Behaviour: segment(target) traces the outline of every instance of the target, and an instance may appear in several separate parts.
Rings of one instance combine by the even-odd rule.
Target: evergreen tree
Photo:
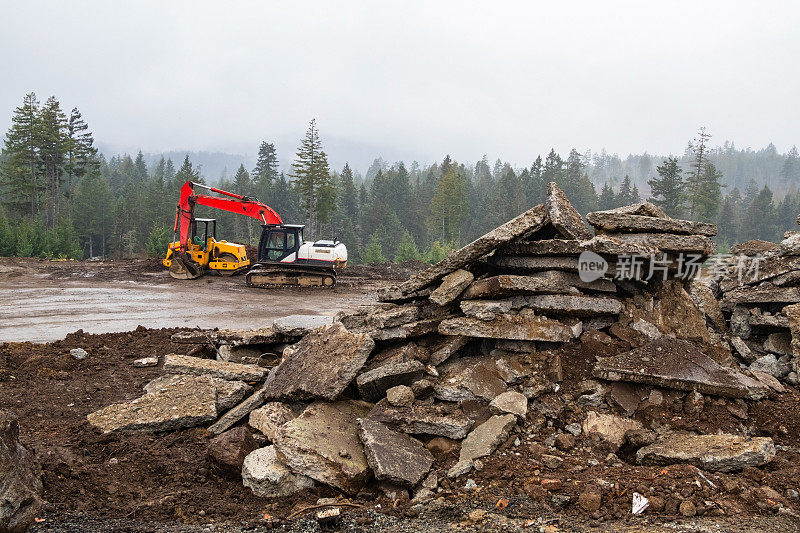
[[[183,164],[174,176],[173,181],[177,190],[181,188],[186,181],[191,181],[201,183],[203,182],[198,171],[193,168],[193,165],[186,154]],[[125,159],[129,159],[129,157]]]
[[[65,169],[67,180],[65,194],[68,204],[69,216],[72,217],[72,206],[74,199],[74,190],[77,182],[88,172],[98,172],[100,166],[97,156],[97,150],[94,146],[94,141],[92,133],[88,131],[88,126],[77,107],[72,109],[68,122],[68,137]]]
[[[467,191],[467,183],[464,175],[456,169],[454,165],[448,165],[449,169],[442,177],[430,205],[428,220],[428,228],[432,235],[441,235],[442,242],[458,242],[460,238],[460,230],[463,222],[468,213],[469,207]]]
[[[704,184],[708,151],[706,144],[711,135],[705,132],[705,128],[700,128],[698,136],[691,145],[694,156],[694,160],[690,171],[687,177],[685,190],[689,213],[689,217],[694,220],[702,220],[701,211],[705,211],[703,206],[711,199],[706,197],[706,192],[707,186]]]
[[[699,180],[692,184],[694,188],[690,194],[690,204],[694,219],[699,221],[712,222],[717,220],[722,200],[720,180],[722,176],[713,163],[706,162],[704,170],[701,175]]]
[[[368,264],[373,263],[385,263],[386,259],[383,253],[378,233],[377,231],[372,234],[364,250],[363,262]]]
[[[6,257],[13,256],[15,251],[16,246],[14,233],[7,217],[1,205],[0,208],[0,256]]]
[[[595,188],[586,173],[580,179],[577,185],[577,189],[573,197],[572,203],[577,210],[584,215],[589,212],[592,212],[598,210],[599,204],[599,198]]]
[[[525,184],[525,191],[526,197],[530,205],[534,205],[544,202],[546,188],[546,184],[543,180],[542,176],[543,168],[542,157],[539,155],[531,166],[530,170],[528,174],[528,179]]]
[[[797,183],[800,179],[800,156],[798,156],[798,150],[796,146],[792,146],[787,155],[781,170],[780,176],[784,184]]]
[[[394,258],[394,263],[400,263],[410,261],[415,261],[420,260],[421,256],[410,232],[406,230],[403,235],[403,236],[398,245]]]
[[[144,160],[143,153],[139,150],[135,159],[134,164],[136,170],[135,174],[137,181],[143,182],[148,179],[148,172],[146,164]]]
[[[599,200],[599,210],[609,210],[617,207],[616,198],[615,194],[613,189],[608,182],[605,182],[600,195]]]
[[[567,197],[572,198],[577,196],[580,181],[584,174],[584,170],[585,166],[581,155],[573,148],[569,153],[563,175],[562,181],[559,185],[567,196]]]
[[[316,125],[316,121],[312,118],[305,137],[302,141],[293,164],[293,176],[295,180],[295,186],[302,199],[302,205],[310,232],[314,236],[319,229],[319,224],[326,222],[330,213],[335,205],[336,191],[331,178],[326,156],[322,149],[322,145]]]
[[[615,202],[617,206],[627,206],[636,203],[632,183],[630,178],[627,174],[623,179],[620,189],[615,198]]]
[[[659,177],[648,180],[653,196],[650,201],[663,209],[665,213],[672,217],[677,217],[681,216],[683,208],[684,192],[684,185],[682,175],[682,170],[679,165],[676,157],[668,157],[661,165],[656,168]]]
[[[16,108],[12,117],[12,125],[7,133],[3,152],[2,177],[6,192],[3,201],[15,211],[30,218],[34,217],[39,211],[40,196],[45,187],[39,166],[40,161],[39,146],[40,132],[39,103],[34,92],[26,95],[21,106]]]
[[[562,159],[552,148],[545,160],[541,175],[542,175],[542,179],[543,189],[545,189],[547,184],[551,182],[555,182],[558,184],[564,183],[564,164]]]
[[[88,257],[93,257],[98,253],[104,257],[108,251],[108,239],[111,234],[115,219],[116,205],[107,180],[100,174],[96,172],[89,172],[81,178],[76,189],[74,210],[75,216],[74,224],[79,237],[82,241]],[[124,204],[121,212],[130,212],[130,205],[126,210]],[[119,217],[124,220],[127,217]]]
[[[742,232],[742,238],[746,240],[759,239],[771,241],[779,237],[777,227],[774,222],[775,218],[772,191],[765,185],[759,192],[753,201],[747,208],[743,217]]]
[[[52,95],[42,107],[39,114],[39,153],[40,165],[46,184],[46,202],[47,208],[45,220],[45,228],[49,229],[55,227],[58,217],[64,166],[68,147],[68,125],[66,116],[61,109],[58,100]]]
[[[341,210],[345,218],[351,221],[355,224],[358,220],[359,216],[359,208],[358,195],[354,181],[352,170],[347,162],[342,170],[341,183],[342,192],[341,203]]]
[[[257,194],[262,201],[269,202],[273,186],[278,177],[278,162],[276,150],[274,144],[263,141],[259,147],[256,165],[253,170],[251,175]]]

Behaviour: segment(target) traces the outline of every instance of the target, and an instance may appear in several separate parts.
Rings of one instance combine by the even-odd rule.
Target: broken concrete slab
[[[197,329],[177,332],[171,336],[171,341],[175,343],[184,344],[229,344],[238,345],[261,344],[268,344],[284,342],[287,340],[285,336],[277,332],[271,327],[267,327],[253,330],[231,329],[211,330],[209,331]]]
[[[611,214],[634,215],[669,219],[670,217],[660,208],[649,202],[640,202],[642,203],[633,204],[608,210],[593,212],[599,215]]]
[[[244,460],[242,468],[242,480],[245,487],[250,488],[254,495],[261,497],[274,498],[289,496],[303,490],[314,486],[314,481],[310,478],[302,475],[294,474],[279,460],[276,453],[275,446],[268,446],[252,451]]]
[[[507,391],[495,397],[490,403],[489,407],[491,412],[496,415],[511,414],[515,415],[520,421],[524,421],[527,414],[528,406],[528,400],[524,394],[514,391]]]
[[[400,340],[428,335],[437,331],[440,322],[443,318],[431,318],[384,329],[369,330],[369,334],[375,341],[383,341]]]
[[[795,305],[790,305],[783,308],[782,312],[787,318],[789,322],[789,327],[792,339],[791,344],[793,357],[796,359],[800,358],[800,304],[793,304]]]
[[[439,327],[439,333],[445,335],[460,335],[472,337],[518,340],[556,342],[566,342],[580,334],[574,327],[546,317],[523,313],[497,315],[493,320],[489,321],[466,317],[453,318],[442,321]]]
[[[776,332],[768,335],[763,345],[765,351],[781,355],[787,355],[792,353],[791,346],[791,336],[789,332]]]
[[[660,233],[693,235],[716,236],[718,227],[714,224],[684,220],[629,214],[605,212],[587,213],[586,219],[588,223],[597,229],[605,233]]]
[[[158,365],[160,359],[156,356],[151,357],[146,357],[137,359],[133,361],[132,365],[137,368],[153,367]]]
[[[742,255],[750,257],[753,257],[759,254],[763,255],[769,252],[776,252],[779,248],[779,244],[771,242],[756,239],[733,245],[730,249],[730,254],[734,256]]]
[[[300,337],[319,327],[333,323],[333,317],[329,316],[315,315],[290,315],[275,319],[271,327],[277,332],[287,336]]]
[[[535,272],[550,271],[554,270],[575,273],[579,271],[579,256],[532,256],[524,255],[516,256],[494,255],[487,258],[486,262],[493,267],[507,269],[520,272]],[[608,261],[608,272],[613,273],[616,268],[616,263]]]
[[[770,437],[747,437],[729,434],[709,435],[695,435],[687,433],[671,433],[648,446],[639,449],[636,454],[637,462],[644,465],[666,465],[680,463],[688,463],[709,472],[732,472],[739,471],[748,466],[759,467],[769,463],[775,456],[775,445]]]
[[[318,401],[312,404],[298,417],[279,428],[276,432],[274,443],[278,458],[293,471],[329,485],[349,494],[357,494],[369,477],[369,467],[358,436],[359,430],[358,419],[366,415],[371,405],[353,400],[330,403]]]
[[[425,318],[425,308],[420,305],[404,305],[400,306],[394,306],[391,308],[377,308],[373,311],[368,313],[365,318],[365,324],[373,328],[390,328],[418,321]]]
[[[427,475],[433,463],[434,459],[423,443],[405,434],[394,431],[383,424],[369,419],[360,419],[360,436],[368,463],[378,481],[385,481],[404,486],[413,487]]]
[[[422,377],[425,367],[420,361],[413,360],[393,360],[357,376],[356,381],[359,392],[364,399],[374,403],[384,397],[389,388],[399,385],[409,385]]]
[[[395,407],[382,400],[368,414],[369,419],[377,421],[408,434],[433,435],[459,440],[465,437],[473,424],[472,420],[465,415],[460,409],[447,405],[416,402],[410,407]]]
[[[513,299],[509,298],[504,300],[461,300],[460,307],[463,313],[468,317],[489,321],[493,320],[499,314],[504,314],[509,312],[513,307]]]
[[[448,304],[455,300],[474,279],[474,275],[467,270],[461,269],[446,275],[442,280],[442,283],[433,291],[429,297],[431,301],[441,306]]]
[[[411,387],[404,385],[399,385],[389,388],[386,392],[386,397],[389,404],[398,407],[410,407],[413,403],[415,399],[414,392]]]
[[[624,234],[615,234],[612,236],[624,242],[637,244],[650,247],[654,247],[664,252],[689,254],[692,253],[704,256],[710,256],[714,254],[716,250],[716,245],[710,238],[700,235],[680,235],[657,233],[626,233]]]
[[[766,282],[756,286],[750,286],[740,287],[727,292],[723,296],[723,301],[725,304],[774,303],[784,303],[788,304],[800,302],[800,287],[776,287]]]
[[[776,329],[780,330],[789,328],[789,321],[788,317],[778,314],[774,315],[762,314],[753,314],[751,313],[748,319],[749,324],[751,328],[766,329]]]
[[[211,434],[219,434],[230,428],[255,409],[261,406],[265,401],[265,396],[263,387],[231,409],[221,417],[207,429]]]
[[[730,339],[730,345],[734,348],[741,358],[748,362],[753,362],[756,358],[752,351],[749,347],[740,337],[736,336],[732,336]]]
[[[582,429],[584,433],[588,435],[595,434],[611,446],[614,452],[624,444],[626,432],[632,430],[638,430],[643,428],[642,424],[636,420],[622,417],[616,415],[589,411],[586,418],[582,424]]]
[[[800,255],[800,233],[793,233],[786,237],[780,244],[780,250],[783,255]]]
[[[469,341],[469,337],[463,336],[449,336],[444,338],[442,342],[434,347],[428,361],[430,365],[437,366],[444,362],[466,345]]]
[[[462,300],[481,299],[492,299],[508,295],[538,293],[569,293],[572,289],[565,281],[548,272],[528,276],[514,275],[500,275],[476,280],[462,293]]]
[[[733,369],[722,367],[692,343],[682,340],[665,337],[651,342],[643,346],[616,356],[600,359],[592,372],[594,377],[611,381],[620,381],[652,385],[686,391],[695,390],[703,394],[710,394],[735,398],[746,397],[756,399],[764,397],[766,390],[761,384]]]
[[[259,445],[246,427],[240,426],[227,431],[211,439],[207,451],[209,459],[217,472],[229,478],[237,479],[241,477],[243,463],[248,454],[257,449]]]
[[[320,398],[332,401],[337,399],[363,366],[374,347],[374,342],[368,335],[350,333],[340,322],[319,327],[301,339],[290,353],[284,355],[282,362],[270,372],[264,390],[266,399],[293,400]]]
[[[513,414],[507,414],[505,415],[495,415],[469,433],[462,443],[459,458],[459,462],[472,461],[479,458],[487,456],[494,452],[499,445],[503,443],[516,423],[517,417]]]
[[[622,306],[618,299],[603,297],[553,294],[546,295],[536,295],[518,296],[513,299],[513,308],[520,308],[525,307],[535,311],[555,315],[563,315],[581,317],[588,317],[604,315],[618,315],[622,310]]]
[[[175,354],[167,354],[164,360],[164,373],[203,375],[234,381],[264,381],[269,370],[255,365],[249,365]]]
[[[43,506],[42,496],[43,488],[40,468],[37,464],[34,454],[19,442],[20,427],[17,417],[9,412],[0,410],[0,503],[0,531],[12,533],[21,533],[28,530],[29,526],[33,524]]]
[[[796,256],[768,256],[757,262],[755,259],[744,262],[741,266],[737,265],[738,271],[734,271],[729,275],[720,280],[720,288],[724,293],[743,285],[754,285],[766,281],[771,281],[776,278],[787,274],[794,276],[800,268],[800,257]],[[785,279],[782,278],[780,286],[785,285]]]
[[[537,230],[544,226],[548,219],[545,205],[539,205],[534,207],[479,238],[457,251],[450,254],[442,261],[415,275],[407,281],[399,285],[395,291],[402,295],[407,295],[424,288],[448,274],[471,263],[477,259],[487,254],[503,244]],[[385,300],[387,295],[391,295],[392,291],[388,290],[385,294],[379,294],[379,300]]]
[[[590,251],[603,256],[631,255],[648,256],[659,251],[655,248],[626,242],[607,235],[597,235],[590,239],[581,241],[568,239],[549,239],[526,242],[513,242],[508,244],[496,253],[497,255],[566,256],[578,255],[584,252]]]
[[[158,391],[166,391],[172,388],[181,387],[192,388],[207,384],[212,385],[216,391],[216,404],[218,412],[223,412],[235,406],[251,393],[253,388],[243,381],[231,381],[204,375],[200,376],[187,374],[166,374],[151,381],[144,386],[145,393],[154,393]]]
[[[688,293],[695,305],[714,325],[719,331],[727,331],[727,325],[718,300],[715,296],[712,286],[713,282],[712,278],[695,278],[690,281],[688,289]]]
[[[567,197],[554,181],[547,184],[547,192],[545,205],[550,223],[552,224],[561,235],[569,239],[586,240],[592,238],[593,233],[585,223],[581,216],[569,201]]]
[[[211,383],[198,380],[190,386],[183,384],[163,388],[128,402],[113,404],[89,414],[87,418],[90,424],[104,432],[168,431],[196,426],[211,422],[217,419],[216,388]]]
[[[777,393],[781,393],[785,392],[785,388],[778,379],[771,375],[756,368],[750,368],[749,371],[752,376],[757,380]]]
[[[436,398],[444,401],[457,402],[479,398],[488,401],[507,391],[507,386],[495,361],[481,357],[463,357],[447,363],[440,368],[441,379],[434,387]]]
[[[274,440],[276,430],[285,424],[297,417],[298,413],[287,404],[280,402],[269,402],[264,405],[250,412],[248,422],[251,427],[259,431],[271,441]]]

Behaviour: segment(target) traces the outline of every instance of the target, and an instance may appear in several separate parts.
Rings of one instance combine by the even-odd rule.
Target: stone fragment
[[[746,307],[739,305],[735,305],[734,304],[729,323],[731,333],[743,339],[746,339],[750,337],[752,330],[749,323],[750,317],[750,313]]]
[[[753,314],[751,313],[748,319],[750,327],[755,328],[768,330],[769,329],[776,330],[787,329],[790,327],[788,317],[778,314],[774,315],[761,313],[757,314]]]
[[[230,477],[237,478],[241,476],[243,463],[247,455],[259,447],[249,430],[243,426],[239,426],[214,437],[209,442],[208,455],[217,470]]]
[[[800,287],[776,287],[768,284],[763,285],[740,287],[727,292],[723,296],[723,303],[728,304],[747,304],[770,303],[782,303],[791,304],[800,302]]]
[[[782,393],[785,392],[785,388],[778,379],[771,375],[758,369],[750,368],[749,370],[751,375],[760,382],[774,391],[778,393]]]
[[[550,222],[562,236],[569,239],[586,240],[592,238],[593,234],[591,230],[587,227],[582,218],[569,201],[564,193],[554,181],[547,184],[547,194],[545,205]]]
[[[695,516],[697,512],[695,504],[690,500],[688,499],[681,502],[679,509],[680,514],[686,517],[691,517]]]
[[[561,457],[555,455],[549,454],[543,454],[540,459],[542,464],[546,467],[552,470],[557,469],[561,467],[564,461]]]
[[[322,398],[332,401],[337,399],[357,374],[374,348],[374,342],[367,334],[355,334],[348,332],[342,324],[336,323],[315,329],[294,346],[294,350],[285,356],[281,363],[271,371],[264,388],[266,399],[296,400]]]
[[[415,275],[407,281],[399,285],[394,291],[390,288],[378,294],[379,300],[386,301],[387,296],[400,295],[406,295],[424,288],[448,274],[466,266],[505,243],[533,232],[544,226],[548,219],[547,212],[544,205],[539,205],[532,208],[460,249],[450,254],[442,261]]]
[[[602,502],[602,496],[600,493],[589,491],[585,491],[580,494],[578,498],[578,503],[587,513],[592,513],[600,509]]]
[[[571,449],[575,446],[576,441],[575,437],[571,434],[567,433],[559,433],[556,437],[555,441],[555,445],[558,449],[563,451],[567,451]]]
[[[434,388],[436,397],[441,400],[456,402],[478,398],[490,401],[498,395],[503,393],[508,389],[495,361],[474,357],[466,357],[449,362],[442,367],[440,372],[441,378]]]
[[[251,386],[241,381],[232,381],[203,375],[181,374],[166,374],[147,383],[144,387],[145,393],[153,393],[181,387],[189,389],[210,385],[216,390],[216,404],[218,412],[223,412],[233,407],[243,400],[253,390]]]
[[[487,262],[494,267],[516,271],[529,271],[538,273],[541,271],[565,271],[571,273],[578,272],[579,266],[579,258],[576,256],[532,256],[524,255],[514,256],[496,255],[488,258]],[[609,272],[614,272],[614,266],[609,262]],[[559,288],[559,292],[564,290]]]
[[[390,388],[386,391],[386,395],[388,403],[397,407],[409,407],[412,405],[415,398],[414,393],[410,387],[403,385],[399,385]]]
[[[134,360],[132,365],[137,368],[150,367],[157,366],[159,361],[158,357],[154,356],[152,357],[146,357]]]
[[[574,328],[561,322],[546,317],[519,313],[521,314],[507,314],[497,315],[494,320],[488,321],[466,317],[453,318],[442,321],[439,327],[439,333],[445,335],[462,335],[471,337],[554,342],[566,342],[580,334]]]
[[[444,362],[466,345],[469,340],[469,337],[463,336],[449,336],[444,338],[442,342],[435,347],[430,356],[428,361],[430,365],[437,366]]]
[[[626,440],[629,445],[634,448],[639,448],[651,444],[656,440],[657,436],[655,432],[647,429],[639,429],[637,430],[630,430],[626,432],[625,437]]]
[[[774,354],[768,354],[758,358],[749,366],[750,370],[757,370],[778,378],[782,377],[781,366]]]
[[[639,215],[605,212],[600,211],[587,214],[586,219],[589,224],[605,233],[657,233],[680,234],[713,236],[717,234],[717,225],[707,223]]]
[[[237,405],[231,409],[221,417],[213,424],[209,426],[208,431],[213,434],[219,434],[230,428],[255,409],[261,406],[265,401],[264,389],[261,388]]]
[[[190,387],[183,384],[160,389],[128,402],[113,404],[87,415],[88,422],[105,433],[117,431],[127,432],[142,431],[169,431],[177,429],[197,426],[213,421],[217,418],[216,389],[210,382],[200,381]]]
[[[618,299],[603,297],[552,294],[550,295],[540,295],[518,296],[513,299],[513,308],[520,308],[525,307],[535,311],[555,315],[564,315],[580,317],[588,317],[602,315],[615,315],[621,313],[622,306]]]
[[[267,437],[270,441],[274,440],[277,429],[297,417],[297,413],[292,408],[286,404],[281,402],[269,402],[261,407],[250,412],[248,422],[251,427],[257,430]]]
[[[224,329],[211,331],[196,329],[177,332],[171,336],[171,342],[181,344],[233,344],[240,346],[255,344],[268,344],[284,342],[288,339],[285,336],[277,332],[271,327],[252,330],[232,329]]]
[[[779,249],[779,244],[767,241],[759,240],[756,239],[733,245],[730,249],[730,255],[735,256],[742,255],[752,257],[759,254],[763,255],[768,252],[772,252]]]
[[[785,238],[780,244],[780,250],[783,255],[791,255],[793,256],[800,255],[800,234],[795,233]]]
[[[360,419],[360,436],[368,463],[378,481],[386,481],[405,486],[414,487],[429,472],[434,459],[432,455],[421,442],[407,435],[392,430],[383,424],[370,419]]]
[[[474,279],[474,275],[467,270],[459,269],[443,277],[441,285],[430,294],[429,299],[433,302],[441,306],[446,305],[458,298],[461,294]]]
[[[78,360],[83,360],[87,358],[88,357],[88,353],[82,348],[76,348],[70,350],[70,354],[73,359]]]
[[[633,204],[613,209],[595,212],[597,214],[611,214],[634,215],[660,218],[669,219],[670,217],[660,208],[649,202],[640,202],[642,203]]]
[[[633,243],[626,243],[607,235],[598,235],[590,239],[582,241],[570,239],[549,239],[525,242],[512,242],[505,246],[498,252],[502,255],[541,256],[565,256],[578,255],[584,252],[590,251],[603,256],[632,255],[647,257],[658,251],[656,248],[644,246]],[[575,272],[570,274],[579,280]],[[571,273],[562,273],[567,276]]]
[[[782,313],[788,318],[791,337],[791,344],[793,357],[796,359],[800,358],[800,304],[785,306]]]
[[[756,357],[754,356],[752,351],[747,345],[740,337],[736,336],[732,336],[730,339],[730,343],[731,345],[741,357],[743,359],[748,362],[754,361]]]
[[[593,370],[593,376],[604,380],[646,384],[686,391],[696,390],[701,393],[732,397],[762,398],[767,390],[758,382],[731,368],[722,367],[697,347],[689,342],[677,339],[661,338],[631,351],[612,357],[600,359]]]
[[[447,477],[453,479],[466,474],[470,472],[474,466],[474,462],[471,460],[466,460],[462,461],[457,461],[455,465],[449,469],[447,473]]]
[[[272,326],[275,331],[286,336],[301,337],[315,329],[322,326],[331,324],[334,318],[330,316],[312,315],[290,315],[275,319]]]
[[[637,462],[644,465],[666,465],[678,463],[688,463],[709,472],[732,472],[741,470],[748,466],[758,467],[768,463],[775,457],[775,445],[770,437],[745,437],[731,434],[697,435],[686,433],[671,433],[650,445],[639,449],[636,454]]]
[[[384,329],[371,330],[369,334],[375,341],[384,341],[401,340],[428,335],[436,332],[441,319],[437,317],[414,322]]]
[[[228,380],[243,381],[263,381],[267,375],[268,369],[253,365],[248,365],[175,354],[167,354],[164,361],[164,373],[204,375]]]
[[[0,532],[21,533],[27,530],[44,506],[41,498],[43,489],[40,470],[34,458],[34,454],[24,447],[19,441],[19,423],[17,418],[9,412],[0,410]]]
[[[768,336],[763,345],[764,349],[769,352],[781,355],[792,354],[791,345],[791,335],[787,332],[777,332],[769,335]]]
[[[604,441],[611,445],[613,450],[617,450],[624,444],[626,432],[630,430],[637,430],[642,429],[641,423],[635,420],[621,417],[616,415],[602,413],[598,413],[594,411],[589,411],[582,425],[583,432],[586,434],[596,434]]]
[[[499,275],[476,280],[462,293],[462,300],[489,299],[518,294],[543,293],[567,293],[571,290],[570,286],[549,272],[543,272],[525,276],[519,275]]]
[[[468,317],[489,321],[493,320],[499,314],[509,313],[513,306],[513,299],[506,299],[504,300],[461,300],[460,307],[463,313]]]
[[[696,306],[720,331],[725,331],[727,328],[725,317],[723,316],[719,301],[715,296],[713,291],[709,284],[708,278],[695,278],[690,281],[688,293]]]
[[[417,360],[394,360],[361,374],[355,379],[359,392],[364,399],[371,402],[375,402],[385,396],[387,390],[398,385],[409,385],[422,377],[425,366]]]
[[[664,252],[668,252],[678,254],[682,253],[687,254],[698,254],[702,256],[709,256],[714,254],[716,250],[716,246],[714,242],[707,237],[700,235],[677,235],[661,233],[624,233],[612,235],[616,238],[624,242],[638,244],[644,246],[656,248]]]
[[[242,478],[244,486],[251,489],[254,495],[261,497],[274,498],[289,496],[305,489],[313,487],[314,482],[311,478],[301,475],[293,474],[285,465],[281,463],[276,453],[275,446],[269,446],[252,451],[244,460],[242,468]]]
[[[481,457],[487,456],[494,452],[497,447],[505,441],[516,422],[516,416],[512,414],[505,415],[495,415],[472,431],[462,443],[459,459],[459,462],[472,461]]]
[[[453,409],[442,405],[417,402],[411,407],[395,407],[381,401],[369,413],[368,418],[382,423],[408,434],[434,435],[459,440],[466,436],[473,424],[472,420],[466,416],[460,409]]]
[[[317,401],[312,404],[298,417],[277,429],[274,442],[278,458],[294,472],[304,475],[350,494],[356,494],[363,486],[369,476],[369,468],[358,437],[359,427],[357,419],[366,415],[369,410],[369,404],[355,401],[342,401],[331,403]]]
[[[528,407],[525,395],[515,391],[508,391],[497,396],[492,400],[489,407],[492,413],[496,415],[511,414],[515,415],[520,420],[524,420],[527,414]]]

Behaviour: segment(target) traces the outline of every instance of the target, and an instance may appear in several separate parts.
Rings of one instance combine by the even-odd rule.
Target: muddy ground
[[[88,334],[85,329],[49,343],[20,342],[0,345],[0,406],[19,415],[23,444],[34,450],[42,466],[46,509],[35,531],[239,531],[279,529],[301,531],[320,530],[318,522],[290,515],[322,498],[339,496],[334,490],[319,487],[300,494],[291,501],[270,502],[253,496],[239,481],[217,476],[205,454],[210,434],[202,427],[164,434],[102,435],[88,425],[85,415],[104,406],[141,396],[143,384],[162,374],[161,368],[133,368],[132,361],[143,356],[185,353],[191,346],[170,343],[170,335],[178,329],[140,327],[125,333]],[[324,528],[366,531],[504,530],[603,531],[800,531],[797,501],[785,502],[785,513],[750,496],[758,487],[769,486],[781,494],[796,487],[800,474],[800,395],[795,387],[751,407],[747,421],[739,418],[724,400],[707,406],[699,415],[687,416],[678,400],[647,409],[643,416],[657,423],[668,423],[674,427],[706,431],[729,431],[741,424],[753,425],[753,434],[771,436],[782,451],[768,467],[731,474],[698,475],[698,470],[682,465],[665,468],[634,467],[621,451],[621,465],[602,463],[590,468],[547,472],[538,462],[539,447],[525,437],[515,446],[513,435],[473,476],[479,489],[471,492],[444,480],[440,499],[419,506],[407,501],[393,502],[373,492],[353,498],[344,518]],[[159,267],[148,261],[117,264],[15,262],[3,261],[0,277],[0,296],[6,303],[8,287],[38,289],[28,296],[34,302],[48,295],[42,293],[69,283],[88,288],[98,283],[146,285],[153,293],[183,291],[177,283],[162,279]],[[351,281],[332,291],[280,291],[280,298],[300,298],[297,310],[313,306],[308,294],[347,306],[370,301],[377,286],[394,276],[405,277],[410,273],[377,268],[351,271]],[[571,506],[554,509],[540,482],[545,477],[557,478],[563,485],[557,493],[575,498],[585,486],[600,479],[615,486],[600,514],[591,515]],[[592,353],[564,353],[566,388],[588,377]],[[666,508],[655,515],[630,516],[630,496],[634,490],[661,497]],[[703,516],[686,519],[669,506],[673,494],[694,496],[710,502]],[[205,298],[218,299],[221,292],[235,291],[237,301],[248,292],[241,278],[211,278]],[[575,465],[586,465],[592,452],[577,447],[568,460]],[[437,456],[437,468],[454,463],[458,450]],[[88,351],[87,360],[72,360],[68,350],[79,347]],[[473,520],[476,508],[487,512],[480,521]],[[151,284],[140,279],[146,275],[160,280]],[[25,325],[6,329],[25,332]],[[199,315],[195,306],[191,326]],[[247,327],[235,318],[235,327]],[[615,345],[601,348],[613,353]]]
[[[140,325],[150,328],[176,327],[229,328],[257,328],[269,325],[274,318],[294,314],[315,314],[332,315],[341,310],[374,302],[374,289],[386,280],[403,279],[420,265],[355,266],[343,271],[334,289],[307,289],[299,293],[297,289],[258,289],[245,287],[244,275],[226,277],[211,275],[195,280],[176,280],[170,277],[158,259],[95,262],[0,258],[0,342],[24,341],[43,342],[58,340],[79,329],[89,333],[105,333],[131,331]]]

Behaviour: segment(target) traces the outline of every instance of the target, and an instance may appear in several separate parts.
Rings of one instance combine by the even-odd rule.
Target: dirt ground
[[[0,407],[19,415],[22,444],[35,451],[43,471],[45,511],[34,531],[250,531],[255,530],[318,531],[318,522],[289,515],[337,492],[321,486],[298,494],[296,498],[272,502],[256,497],[239,482],[216,474],[206,454],[210,434],[203,427],[162,434],[101,435],[86,422],[86,414],[111,404],[139,397],[145,384],[163,373],[161,368],[133,368],[132,361],[140,357],[186,352],[193,346],[173,344],[169,336],[178,329],[164,327],[169,315],[150,317],[153,329],[133,326],[129,332],[89,334],[82,308],[53,303],[42,304],[43,315],[16,326],[0,325],[0,334],[34,332],[33,324],[70,317],[73,332],[50,342],[0,342]],[[639,417],[653,424],[705,432],[732,431],[746,423],[753,434],[772,437],[780,450],[775,460],[763,469],[751,468],[737,474],[700,474],[692,466],[638,467],[621,450],[619,463],[604,462],[591,447],[576,446],[567,459],[571,468],[550,472],[540,465],[541,446],[525,435],[518,444],[514,435],[472,476],[480,489],[470,493],[444,479],[439,499],[420,505],[407,501],[393,502],[369,490],[353,499],[343,518],[325,528],[355,531],[516,530],[584,531],[800,531],[798,500],[766,505],[757,493],[765,485],[780,493],[799,487],[800,469],[800,395],[796,388],[749,406],[749,418],[742,420],[732,401],[711,401],[699,414],[687,415],[679,398],[666,395],[664,404],[644,409]],[[152,261],[97,263],[62,263],[8,260],[0,262],[0,312],[12,317],[22,315],[21,306],[41,304],[53,289],[75,294],[75,289],[130,284],[151,295],[165,293],[191,296],[197,289],[171,279]],[[199,282],[210,289],[193,300],[190,327],[198,320],[198,297],[213,303],[224,289],[233,310],[253,291],[261,300],[246,309],[263,309],[259,321],[317,306],[318,297],[339,308],[373,301],[375,288],[392,279],[405,279],[416,267],[385,267],[353,268],[336,290],[306,292],[299,290],[265,291],[244,288],[242,278],[208,278]],[[589,376],[595,354],[612,355],[627,347],[613,342],[590,351],[574,342],[561,351],[565,374],[563,395],[578,397],[578,384]],[[574,505],[553,509],[551,495],[540,486],[542,478],[554,478],[563,485],[556,493],[574,499],[589,485],[613,486],[600,512],[589,515]],[[657,514],[630,515],[631,494],[636,490],[661,500],[664,507]],[[675,494],[707,502],[701,516],[685,519],[674,508]],[[213,312],[217,326],[247,327],[242,316]],[[437,456],[437,468],[452,466],[458,456],[456,451]],[[68,350],[81,347],[89,353],[87,359],[75,361]],[[32,290],[26,298],[6,295],[9,289]],[[544,426],[535,439],[539,441],[559,428]],[[569,401],[559,423],[573,422]],[[484,520],[474,521],[469,515],[478,508],[486,512]],[[120,297],[94,304],[104,309]],[[586,469],[588,460],[599,457],[599,464]],[[282,302],[293,297],[299,304]]]
[[[312,314],[333,315],[340,310],[374,302],[375,288],[386,280],[405,279],[418,265],[355,266],[343,271],[334,289],[259,289],[246,287],[243,275],[228,277],[211,275],[195,280],[174,280],[157,259],[95,262],[0,258],[0,342],[24,341],[41,342],[55,341],[80,328],[89,334],[131,331],[140,325],[150,328],[176,327],[229,328],[257,328],[269,325],[274,318],[294,314]]]

